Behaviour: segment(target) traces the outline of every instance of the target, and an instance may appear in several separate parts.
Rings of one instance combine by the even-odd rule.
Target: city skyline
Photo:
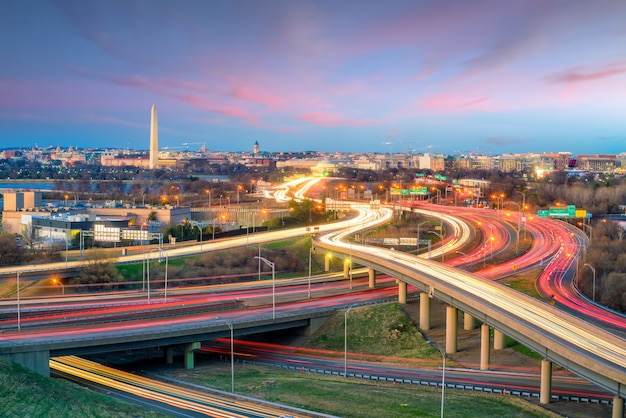
[[[589,2],[553,1],[549,2],[451,1],[332,2],[190,1],[175,3],[164,1],[31,1],[0,4],[0,60],[0,149],[9,145],[99,147],[149,149],[151,104],[159,109],[159,147],[193,149],[205,143],[207,149],[219,151],[250,151],[257,140],[263,151],[336,151],[503,154],[527,152],[618,153],[626,151],[626,54],[625,3],[617,0]]]

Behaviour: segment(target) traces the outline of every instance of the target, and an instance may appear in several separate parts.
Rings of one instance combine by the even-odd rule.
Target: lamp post
[[[200,248],[202,251],[203,239],[203,234],[201,226],[196,222],[195,221],[192,225],[198,228],[200,233],[200,241],[201,245]]]
[[[205,190],[206,195],[207,193],[208,199],[208,207],[211,207],[211,192],[208,188],[207,190]]]
[[[21,329],[21,324],[20,303],[20,276],[21,272],[19,270],[17,273],[17,280],[16,278],[17,286],[17,328],[19,332]]]
[[[441,354],[443,359],[442,374],[442,384],[441,407],[441,418],[445,417],[444,416],[445,389],[445,380],[446,358],[446,354],[444,349],[436,342],[431,340],[427,340],[426,342],[431,345],[435,347]]]
[[[66,245],[65,256],[65,269],[69,268],[68,267],[68,256],[69,244],[67,236],[67,230],[64,237]]]
[[[274,263],[263,257],[257,256],[253,257],[261,261],[262,261],[272,268],[272,319],[275,320],[275,263]]]
[[[420,241],[420,229],[421,225],[431,222],[429,221],[424,221],[420,223],[418,223],[417,228],[417,243],[416,250],[419,251]]]
[[[443,230],[442,233],[438,233],[437,231],[430,231],[428,232],[434,234],[440,238],[441,244],[440,246],[441,250],[441,262],[444,263],[444,239]]]
[[[168,258],[169,260],[168,253],[166,252],[162,253],[165,255],[165,265],[164,284],[164,302],[167,302],[167,298],[168,278]]]
[[[350,311],[354,305],[350,305],[350,307],[345,311],[344,316],[344,378],[347,378],[347,319]]]
[[[230,340],[231,362],[231,393],[234,393],[234,340],[234,331],[233,324],[229,322],[228,326],[230,331]]]
[[[312,244],[309,250],[309,254],[308,277],[308,297],[310,300],[311,296],[311,280],[312,260],[312,254],[313,246]]]
[[[594,267],[587,263],[584,263],[584,265],[588,267],[592,270],[593,276],[592,295],[592,299],[595,303],[595,298],[596,280],[596,271]]]
[[[16,275],[17,297],[17,328],[19,332],[21,329],[21,313],[20,309],[21,309],[20,288],[20,274],[24,273],[26,270],[16,271]],[[34,265],[32,265],[28,267],[34,267]]]
[[[62,290],[62,295],[66,294],[65,293],[63,284],[59,279],[55,278],[53,279],[52,280],[53,284],[59,284]]]

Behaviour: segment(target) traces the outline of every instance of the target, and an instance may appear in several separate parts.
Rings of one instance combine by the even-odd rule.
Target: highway
[[[574,237],[572,242],[556,228],[549,224],[527,225],[527,229],[533,236],[532,254],[509,262],[513,264],[486,269],[473,274],[427,259],[425,254],[417,257],[399,252],[342,241],[359,231],[387,222],[393,216],[391,208],[372,208],[367,204],[352,204],[360,212],[357,217],[333,224],[317,226],[322,237],[316,242],[316,250],[333,251],[352,259],[358,264],[366,265],[405,281],[417,288],[431,291],[435,297],[456,304],[461,308],[502,331],[538,352],[545,353],[545,357],[583,376],[608,391],[624,398],[624,385],[626,377],[625,353],[626,341],[552,307],[513,291],[490,280],[515,268],[530,268],[536,264],[539,256],[542,264],[546,263],[548,275],[567,271],[572,262],[571,248],[580,251],[584,244]],[[232,240],[198,244],[193,246],[158,250],[138,255],[118,258],[117,262],[134,262],[166,256],[173,257],[265,242],[269,240],[279,240],[310,233],[311,227],[242,237]],[[66,327],[44,332],[5,332],[0,339],[10,339],[15,342],[59,337],[63,338],[72,333],[117,333],[121,335],[146,327],[190,320],[186,317],[182,319],[135,320],[124,324],[104,324],[86,329],[78,327]],[[447,225],[445,239],[430,252],[433,260],[444,259],[444,253],[455,253],[463,250],[474,232],[447,208],[435,212],[430,204],[422,213],[437,217]],[[498,246],[491,242],[469,252],[467,258],[473,258],[474,263],[492,256],[492,252],[511,240],[511,229],[494,222],[483,225],[483,234],[489,227],[489,234],[496,237]],[[216,320],[233,322],[247,314],[264,317],[270,315],[270,309],[266,306],[248,310],[245,314],[229,312],[217,315],[214,311],[191,315],[194,321]],[[313,309],[318,301],[280,305],[281,312],[291,312],[301,309]],[[360,297],[356,295],[330,298],[322,303],[345,306]],[[559,278],[557,286],[561,295],[566,290],[575,295],[575,286]],[[543,291],[548,299],[555,288],[545,287]],[[390,296],[394,295],[393,289],[379,289]],[[365,301],[369,296],[364,296],[369,292],[361,292]],[[459,257],[448,263],[456,264]],[[27,266],[22,271],[34,269]]]
[[[343,242],[348,233],[343,231],[322,235],[315,243],[317,248],[351,257],[358,263],[389,274],[418,288],[427,289],[436,297],[460,308],[540,353],[544,353],[546,358],[582,376],[609,391],[622,397],[626,396],[626,340],[618,337],[548,305],[479,276],[429,260],[394,251]]]
[[[287,367],[302,371],[343,375],[345,367],[349,377],[375,377],[379,379],[430,385],[441,382],[441,360],[428,360],[412,358],[396,358],[361,354],[350,352],[344,364],[344,352],[308,348],[234,339],[233,344],[233,354],[238,362],[264,364],[276,367]],[[509,393],[528,393],[535,397],[539,392],[540,375],[526,370],[492,371],[482,371],[475,369],[446,367],[446,382],[453,388],[460,387],[468,390],[488,392],[505,391]],[[594,399],[600,402],[608,402],[612,397],[595,386],[582,379],[564,375],[554,375],[553,394],[561,397]],[[201,351],[215,358],[229,358],[231,353],[230,338],[221,338],[201,346]]]
[[[50,368],[59,375],[70,376],[94,383],[103,387],[122,392],[162,404],[176,407],[174,411],[168,408],[167,412],[180,417],[190,417],[209,416],[219,418],[265,418],[290,416],[297,417],[330,417],[326,415],[270,403],[233,396],[185,386],[152,379],[108,367],[95,362],[72,356],[62,356],[50,360]],[[198,414],[183,414],[178,409],[190,411]]]

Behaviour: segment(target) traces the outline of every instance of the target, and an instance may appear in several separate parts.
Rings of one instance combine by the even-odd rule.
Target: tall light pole
[[[310,300],[311,296],[311,280],[312,260],[312,254],[313,246],[312,244],[309,250],[309,254],[308,277],[308,297]]]
[[[229,323],[228,326],[230,330],[230,340],[231,362],[231,393],[235,393],[234,386],[234,328],[232,323]]]
[[[169,260],[168,253],[166,252],[164,252],[165,258],[165,266],[164,285],[164,302],[167,302],[167,297],[168,279],[168,258]]]
[[[596,271],[594,267],[587,263],[584,263],[584,265],[588,267],[592,270],[593,276],[592,296],[592,299],[595,303],[595,298],[596,280]]]
[[[205,189],[205,192],[208,196],[208,207],[211,207],[211,192],[208,188],[206,191]]]
[[[67,234],[67,231],[65,231],[64,239],[66,244],[65,255],[65,269],[69,268],[68,267],[68,254],[69,246]]]
[[[263,257],[257,256],[253,257],[267,264],[272,270],[272,319],[275,320],[275,263],[274,263]]]
[[[20,276],[21,272],[17,270],[17,276],[16,280],[17,284],[17,327],[18,331],[21,331],[21,324],[20,303]]]
[[[416,250],[419,251],[420,241],[420,229],[421,225],[431,222],[429,221],[424,221],[420,223],[418,223],[417,228],[417,243]]]
[[[440,238],[441,244],[440,246],[441,250],[441,262],[444,263],[444,239],[443,230],[442,233],[438,233],[437,231],[430,231],[428,232],[434,234]]]
[[[350,311],[354,305],[352,305],[345,311],[344,316],[344,378],[347,378],[347,319]]]
[[[446,358],[446,354],[444,349],[436,342],[431,340],[427,340],[426,342],[431,345],[435,347],[441,354],[443,359],[442,378],[442,384],[441,407],[441,418],[445,417],[444,416],[445,389],[445,380]]]

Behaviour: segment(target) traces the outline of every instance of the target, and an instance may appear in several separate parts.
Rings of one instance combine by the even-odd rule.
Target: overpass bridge
[[[79,333],[58,330],[31,332],[25,332],[6,338],[0,334],[0,355],[44,375],[50,375],[49,359],[56,356],[97,354],[128,350],[164,348],[168,363],[172,363],[175,350],[181,350],[184,354],[185,368],[193,368],[194,362],[193,351],[200,348],[201,342],[231,336],[231,326],[234,337],[290,329],[299,331],[306,335],[315,331],[325,320],[336,312],[337,308],[327,307],[255,318],[243,315],[239,311],[221,312],[212,318],[169,320],[148,322],[140,327],[127,325],[121,323]]]
[[[343,242],[344,238],[354,231],[326,234],[314,240],[315,250],[370,268],[370,286],[374,286],[375,271],[394,276],[399,282],[399,303],[406,303],[406,289],[409,284],[422,290],[420,297],[420,329],[430,330],[430,299],[435,297],[448,304],[446,316],[446,353],[452,354],[457,351],[457,319],[459,311],[463,311],[465,323],[472,327],[475,320],[481,321],[481,350],[480,369],[485,370],[489,369],[490,330],[494,329],[494,346],[502,346],[507,335],[542,355],[540,402],[546,404],[551,400],[552,362],[557,364],[606,390],[614,395],[613,406],[613,417],[622,418],[624,414],[624,399],[626,395],[626,340],[531,297],[471,273],[432,261],[396,251]]]

